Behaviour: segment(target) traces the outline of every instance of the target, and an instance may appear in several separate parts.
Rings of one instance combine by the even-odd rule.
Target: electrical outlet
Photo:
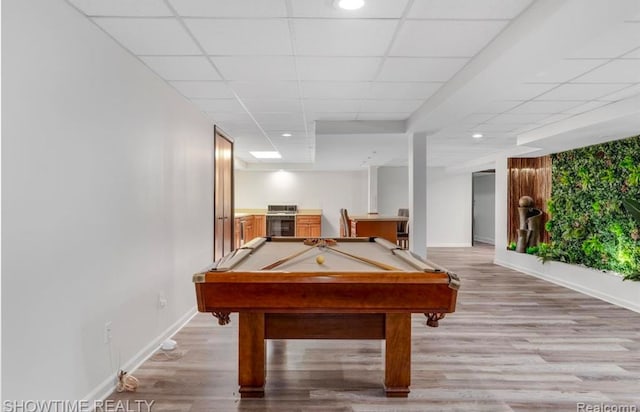
[[[158,306],[160,309],[164,309],[167,305],[167,303],[168,303],[166,298],[164,292],[159,292],[158,297]]]
[[[112,338],[112,323],[113,322],[109,321],[105,323],[104,330],[104,342],[105,344],[109,344],[111,342]]]

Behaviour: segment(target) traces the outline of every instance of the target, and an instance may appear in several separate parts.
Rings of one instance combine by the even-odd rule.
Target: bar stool
[[[402,221],[398,222],[397,227],[397,244],[404,249],[409,249],[409,225],[408,221]],[[403,208],[398,209],[398,216],[403,216],[409,218],[409,209]]]
[[[347,210],[343,208],[340,209],[341,223],[341,237],[351,237],[351,229]]]

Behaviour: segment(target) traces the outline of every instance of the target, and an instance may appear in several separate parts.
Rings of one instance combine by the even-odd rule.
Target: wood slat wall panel
[[[549,235],[544,229],[544,225],[547,221],[549,217],[547,210],[547,203],[551,196],[551,182],[552,164],[550,155],[536,158],[508,158],[508,202],[507,206],[508,214],[508,242],[516,242],[519,228],[518,203],[521,196],[531,196],[534,200],[534,207],[541,209],[544,213],[542,221],[540,237],[540,242],[549,242]]]

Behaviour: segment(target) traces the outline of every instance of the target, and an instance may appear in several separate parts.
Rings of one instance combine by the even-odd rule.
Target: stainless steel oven
[[[297,211],[297,205],[268,205],[266,217],[266,222],[267,236],[295,236],[295,223]]]

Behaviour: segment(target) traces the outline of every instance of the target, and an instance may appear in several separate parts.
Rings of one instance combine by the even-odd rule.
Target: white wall
[[[339,235],[339,208],[347,208],[349,215],[367,214],[367,171],[345,172],[321,172],[301,171],[297,172],[283,171],[265,172],[235,170],[235,208],[266,208],[268,204],[296,204],[301,209],[322,209],[322,236],[335,237]]]
[[[473,235],[474,241],[477,241],[491,244],[495,244],[495,173],[489,174],[481,174],[473,175]]]
[[[399,208],[408,208],[408,167],[378,167],[378,212],[382,215],[397,215]]]
[[[89,21],[60,0],[3,0],[2,155],[2,340],[2,389],[4,399],[73,399],[94,398],[112,386],[118,367],[129,368],[172,328],[193,313],[196,300],[190,275],[212,260],[212,126],[200,113]],[[104,328],[107,321],[112,321],[112,344],[104,344]],[[163,292],[169,304],[164,310],[158,308],[158,293]]]
[[[472,200],[472,173],[456,174],[449,174],[440,168],[427,168],[427,247],[464,247],[471,246],[472,210],[471,204]]]

